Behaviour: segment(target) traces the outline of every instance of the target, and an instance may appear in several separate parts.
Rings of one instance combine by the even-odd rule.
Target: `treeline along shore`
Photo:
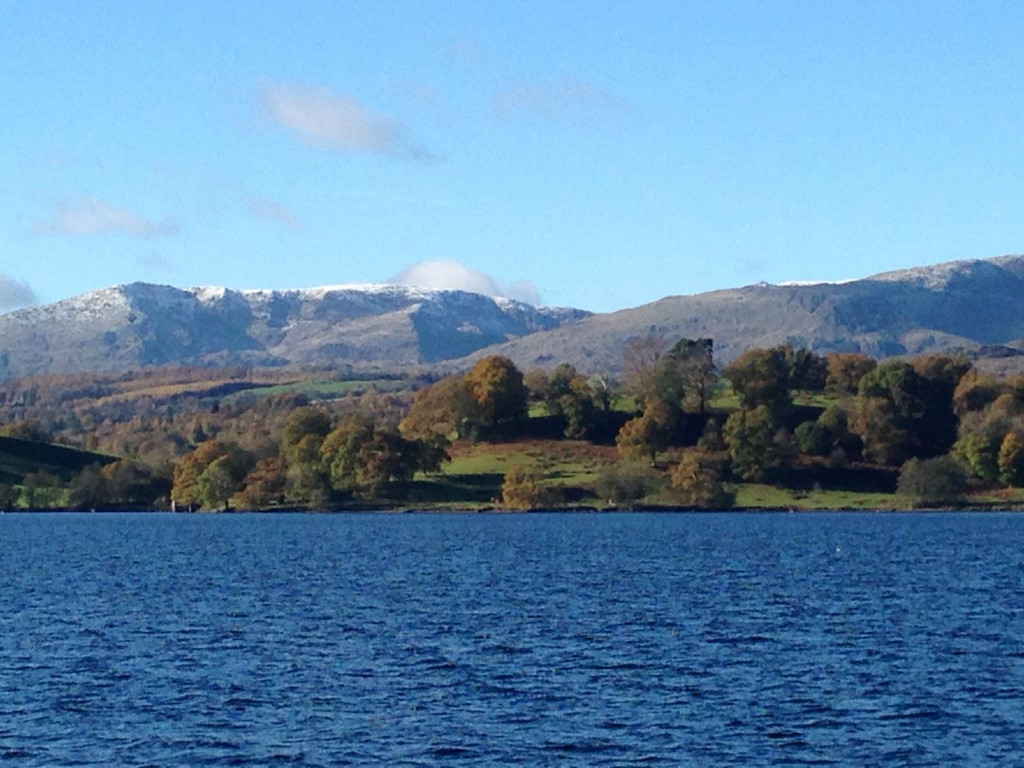
[[[948,354],[879,361],[857,352],[822,355],[789,346],[750,350],[722,368],[715,364],[713,340],[645,337],[626,344],[619,376],[588,376],[565,364],[523,372],[507,357],[486,356],[467,372],[441,378],[306,371],[162,368],[127,374],[43,376],[0,383],[0,509],[172,509],[183,511],[314,509],[765,509],[1017,508],[1024,496],[1024,376],[996,378],[978,371],[967,358]]]

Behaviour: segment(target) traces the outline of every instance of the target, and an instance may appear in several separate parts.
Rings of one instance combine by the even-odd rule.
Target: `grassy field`
[[[0,437],[0,482],[20,484],[26,474],[43,471],[55,476],[65,482],[86,466],[98,463],[105,464],[114,461],[113,457],[106,456],[63,446]]]
[[[323,401],[336,399],[351,394],[360,394],[372,390],[380,392],[394,392],[409,389],[409,381],[392,379],[374,379],[372,380],[304,380],[268,386],[261,386],[257,389],[252,388],[222,398],[222,404],[230,404],[241,398],[254,396],[261,397],[290,393],[305,395],[311,401]]]

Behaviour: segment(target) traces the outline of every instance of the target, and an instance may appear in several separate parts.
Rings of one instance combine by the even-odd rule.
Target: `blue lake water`
[[[332,515],[7,514],[0,517],[0,763],[15,765],[642,765],[1015,765],[1024,761],[1024,514]]]

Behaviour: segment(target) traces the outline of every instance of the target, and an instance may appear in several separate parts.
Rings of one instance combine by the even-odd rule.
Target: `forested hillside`
[[[618,377],[587,376],[568,364],[522,371],[508,357],[486,356],[468,371],[441,378],[345,379],[316,372],[180,369],[110,377],[52,376],[6,382],[0,389],[0,433],[43,456],[48,450],[70,457],[57,472],[41,458],[34,472],[25,465],[0,477],[0,506],[95,508],[261,509],[290,508],[646,506],[709,509],[744,507],[868,507],[1015,504],[1024,480],[1024,377],[994,378],[980,371],[964,356],[934,355],[879,361],[859,353],[819,354],[788,345],[751,349],[721,368],[710,338],[670,340],[654,334],[624,345]],[[46,445],[55,442],[100,452],[97,457]]]

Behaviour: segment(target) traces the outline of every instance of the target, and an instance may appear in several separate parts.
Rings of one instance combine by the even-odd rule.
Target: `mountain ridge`
[[[297,290],[235,289],[213,286],[184,289],[146,283],[130,283],[0,315],[0,380],[33,374],[123,370],[158,365],[359,366],[402,368],[430,365],[446,370],[466,368],[485,354],[506,354],[523,370],[566,362],[587,373],[616,373],[624,346],[634,339],[654,334],[667,339],[709,337],[715,341],[716,360],[724,364],[751,348],[788,343],[820,352],[862,352],[878,358],[952,350],[1007,360],[1024,357],[1024,256],[1003,256],[990,259],[970,259],[885,272],[857,280],[772,285],[764,283],[689,295],[668,296],[645,305],[598,315],[578,309],[542,307],[470,293],[381,284],[339,285]]]
[[[52,304],[29,307],[0,316],[0,379],[54,372],[114,371],[168,364],[209,365],[246,364],[261,366],[319,364],[337,362],[415,365],[463,355],[500,341],[580,319],[590,313],[569,308],[547,308],[461,291],[434,290],[393,285],[344,285],[292,290],[240,290],[211,286],[185,289],[140,282],[100,289]]]

